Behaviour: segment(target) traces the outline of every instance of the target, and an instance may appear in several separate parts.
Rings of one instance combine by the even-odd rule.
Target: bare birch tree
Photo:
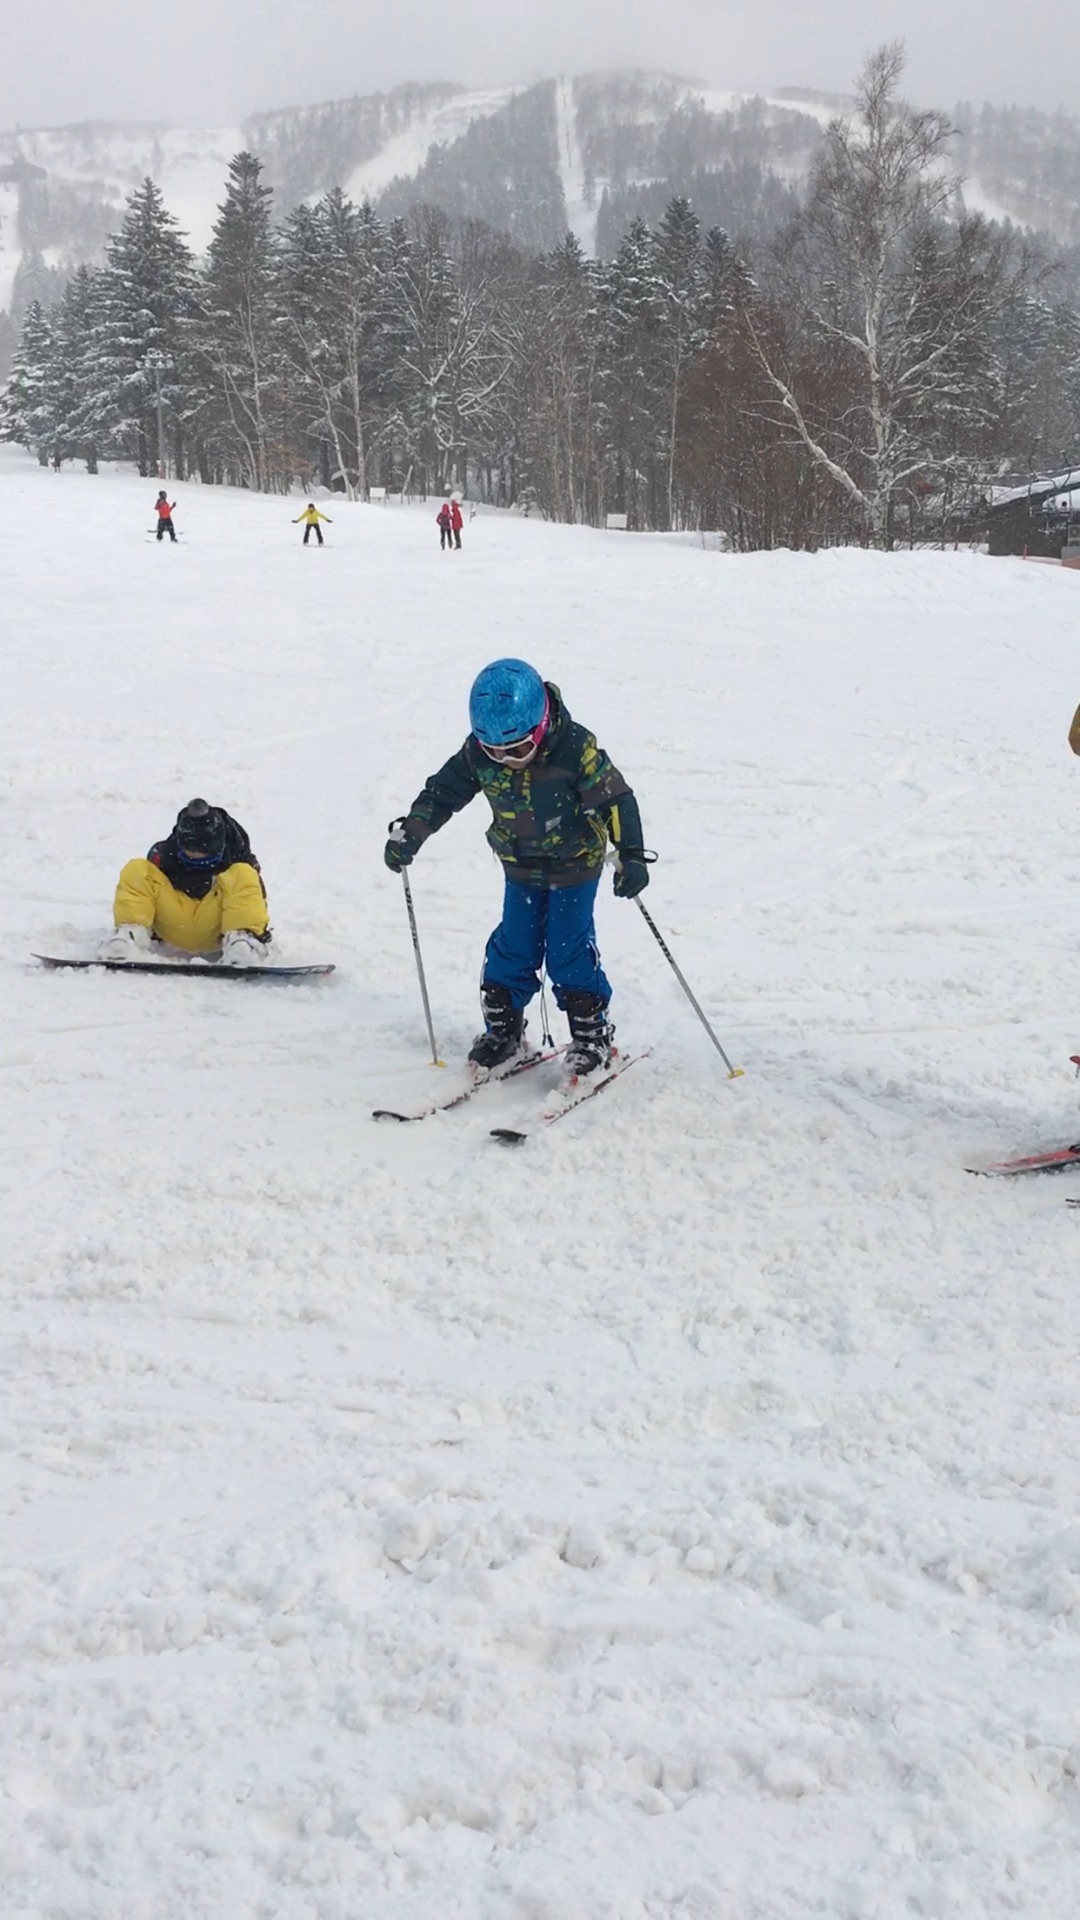
[[[968,397],[979,405],[976,361],[1009,249],[980,219],[964,220],[942,240],[942,225],[961,184],[949,165],[950,126],[940,112],[914,110],[897,95],[905,56],[899,41],[870,55],[858,82],[856,113],[831,123],[813,173],[807,207],[793,225],[782,278],[784,303],[801,306],[807,328],[848,365],[848,405],[825,426],[814,418],[791,365],[778,357],[747,315],[763,369],[792,432],[855,507],[873,544],[889,545],[892,504],[918,478],[924,487],[938,477],[942,439],[927,429],[945,405],[955,406],[960,368],[966,371]]]

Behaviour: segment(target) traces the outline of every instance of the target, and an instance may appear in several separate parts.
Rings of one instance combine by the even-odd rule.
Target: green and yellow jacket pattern
[[[542,888],[571,886],[593,878],[603,864],[609,839],[619,848],[641,852],[642,832],[637,802],[629,786],[591,732],[570,718],[556,686],[546,682],[552,720],[535,760],[525,768],[514,770],[491,761],[473,735],[425,784],[405,819],[405,835],[412,852],[482,791],[492,810],[492,823],[486,836],[510,880]]]

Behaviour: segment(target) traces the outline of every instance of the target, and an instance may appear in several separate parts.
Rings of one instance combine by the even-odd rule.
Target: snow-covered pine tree
[[[598,512],[599,495],[593,434],[598,342],[596,309],[597,273],[575,236],[568,233],[562,244],[543,257],[533,269],[524,306],[524,387],[521,427],[525,480],[530,493],[546,516],[561,521],[592,521]]]
[[[699,221],[688,200],[676,196],[669,204],[654,236],[653,255],[656,303],[659,321],[658,362],[664,377],[663,407],[665,526],[670,529],[676,525],[675,475],[679,416],[686,375],[708,336],[707,286]]]
[[[897,405],[896,457],[907,460],[907,474],[892,486],[889,529],[893,539],[930,530],[923,522],[942,528],[959,504],[970,505],[987,487],[1000,455],[1004,394],[1002,369],[995,350],[995,322],[1013,249],[1012,236],[975,214],[951,223],[934,222],[916,237],[906,275],[909,288],[904,355],[906,391]]]
[[[96,355],[101,273],[84,264],[77,268],[51,315],[54,344],[54,376],[56,399],[58,449],[63,457],[83,457],[90,473],[97,473],[100,448],[93,423],[101,411],[97,398],[98,365]]]
[[[222,474],[258,491],[289,484],[291,450],[283,446],[284,410],[283,363],[275,332],[274,296],[277,243],[270,217],[271,190],[261,183],[262,164],[252,153],[240,152],[231,160],[226,191],[213,232],[200,294],[200,311],[190,339],[200,374],[200,392],[194,418],[198,436],[211,444]]]
[[[330,258],[327,287],[332,336],[339,341],[342,373],[341,396],[347,420],[346,433],[354,466],[356,488],[365,495],[375,476],[371,469],[382,445],[395,377],[391,299],[391,252],[387,228],[367,201],[358,209],[338,193],[330,193],[318,207]]]
[[[471,471],[490,473],[503,469],[508,455],[504,395],[515,357],[505,321],[517,302],[521,273],[520,253],[511,240],[476,221],[463,226],[456,245],[457,287],[457,316],[450,370],[455,445],[453,470],[447,474],[447,483],[465,488]]]
[[[148,177],[129,197],[122,225],[106,246],[107,264],[98,277],[89,390],[85,390],[76,423],[80,437],[91,439],[100,452],[135,461],[143,477],[155,473],[166,447],[158,448],[158,395],[165,429],[175,433],[182,399],[176,369],[183,328],[194,303],[194,259],[156,184]]]
[[[455,401],[455,357],[461,315],[456,271],[450,250],[449,222],[437,208],[421,208],[409,218],[404,235],[396,234],[392,269],[395,316],[402,340],[396,413],[404,458],[424,493],[441,492],[450,484],[459,445]]]
[[[32,242],[25,245],[18,262],[11,287],[10,306],[11,315],[16,325],[21,325],[32,303],[36,301],[46,313],[62,291],[65,276],[59,268],[48,265],[39,247]]]
[[[40,465],[46,466],[55,450],[57,429],[53,334],[51,325],[40,303],[35,299],[28,308],[20,334],[7,387],[0,397],[0,439],[20,445],[35,452]]]
[[[598,319],[600,330],[597,388],[597,440],[602,452],[604,487],[599,511],[627,512],[639,527],[655,524],[655,510],[660,492],[666,417],[658,351],[661,324],[659,290],[654,271],[652,234],[643,219],[634,218],[613,260],[602,270],[599,279]]]
[[[754,279],[736,250],[727,231],[719,227],[713,227],[706,233],[702,246],[702,264],[704,319],[710,334],[725,321],[747,300],[753,297],[756,290]]]
[[[289,440],[296,450],[295,464],[301,471],[318,470],[326,483],[343,462],[334,415],[334,400],[337,378],[326,325],[324,291],[328,263],[315,209],[303,202],[292,211],[281,228],[275,258],[275,333],[286,374]]]
[[[1051,303],[1049,325],[1043,351],[1038,357],[1026,410],[1029,427],[1029,444],[1037,447],[1042,468],[1053,472],[1073,465],[1080,447],[1080,314],[1068,301],[1057,299]]]

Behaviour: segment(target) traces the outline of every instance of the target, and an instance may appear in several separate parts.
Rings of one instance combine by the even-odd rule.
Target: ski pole
[[[401,875],[428,1034],[434,1066],[441,1068],[446,1064],[439,1056],[434,1030],[415,912],[407,870],[402,867]],[[403,838],[403,819],[391,823],[389,830],[392,837]]]
[[[684,992],[728,1070],[728,1078],[742,1077],[744,1070],[733,1066],[711,1025],[653,919],[641,899],[637,897],[635,902],[663,953],[673,970]]]

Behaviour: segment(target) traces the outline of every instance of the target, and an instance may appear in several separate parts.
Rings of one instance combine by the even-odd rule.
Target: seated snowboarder
[[[386,865],[397,872],[408,865],[424,842],[481,791],[494,813],[487,839],[505,869],[503,917],[487,943],[481,981],[481,1006],[485,1027],[468,1054],[473,1067],[490,1073],[525,1054],[525,1008],[540,988],[540,972],[545,962],[557,1003],[567,1014],[572,1038],[565,1065],[574,1078],[609,1066],[613,1034],[607,1012],[612,990],[601,966],[594,924],[594,904],[610,838],[619,856],[613,889],[620,898],[633,898],[649,883],[638,804],[629,786],[587,728],[571,720],[558,689],[524,661],[508,657],[491,663],[475,680],[470,696],[471,733],[461,749],[432,776],[384,847]]]
[[[114,900],[115,932],[100,951],[104,960],[136,960],[144,958],[156,940],[191,954],[219,954],[227,966],[259,965],[267,959],[270,937],[267,899],[259,868],[246,831],[224,810],[196,797],[181,809],[171,833],[151,847],[146,857],[129,860],[121,871]]]

